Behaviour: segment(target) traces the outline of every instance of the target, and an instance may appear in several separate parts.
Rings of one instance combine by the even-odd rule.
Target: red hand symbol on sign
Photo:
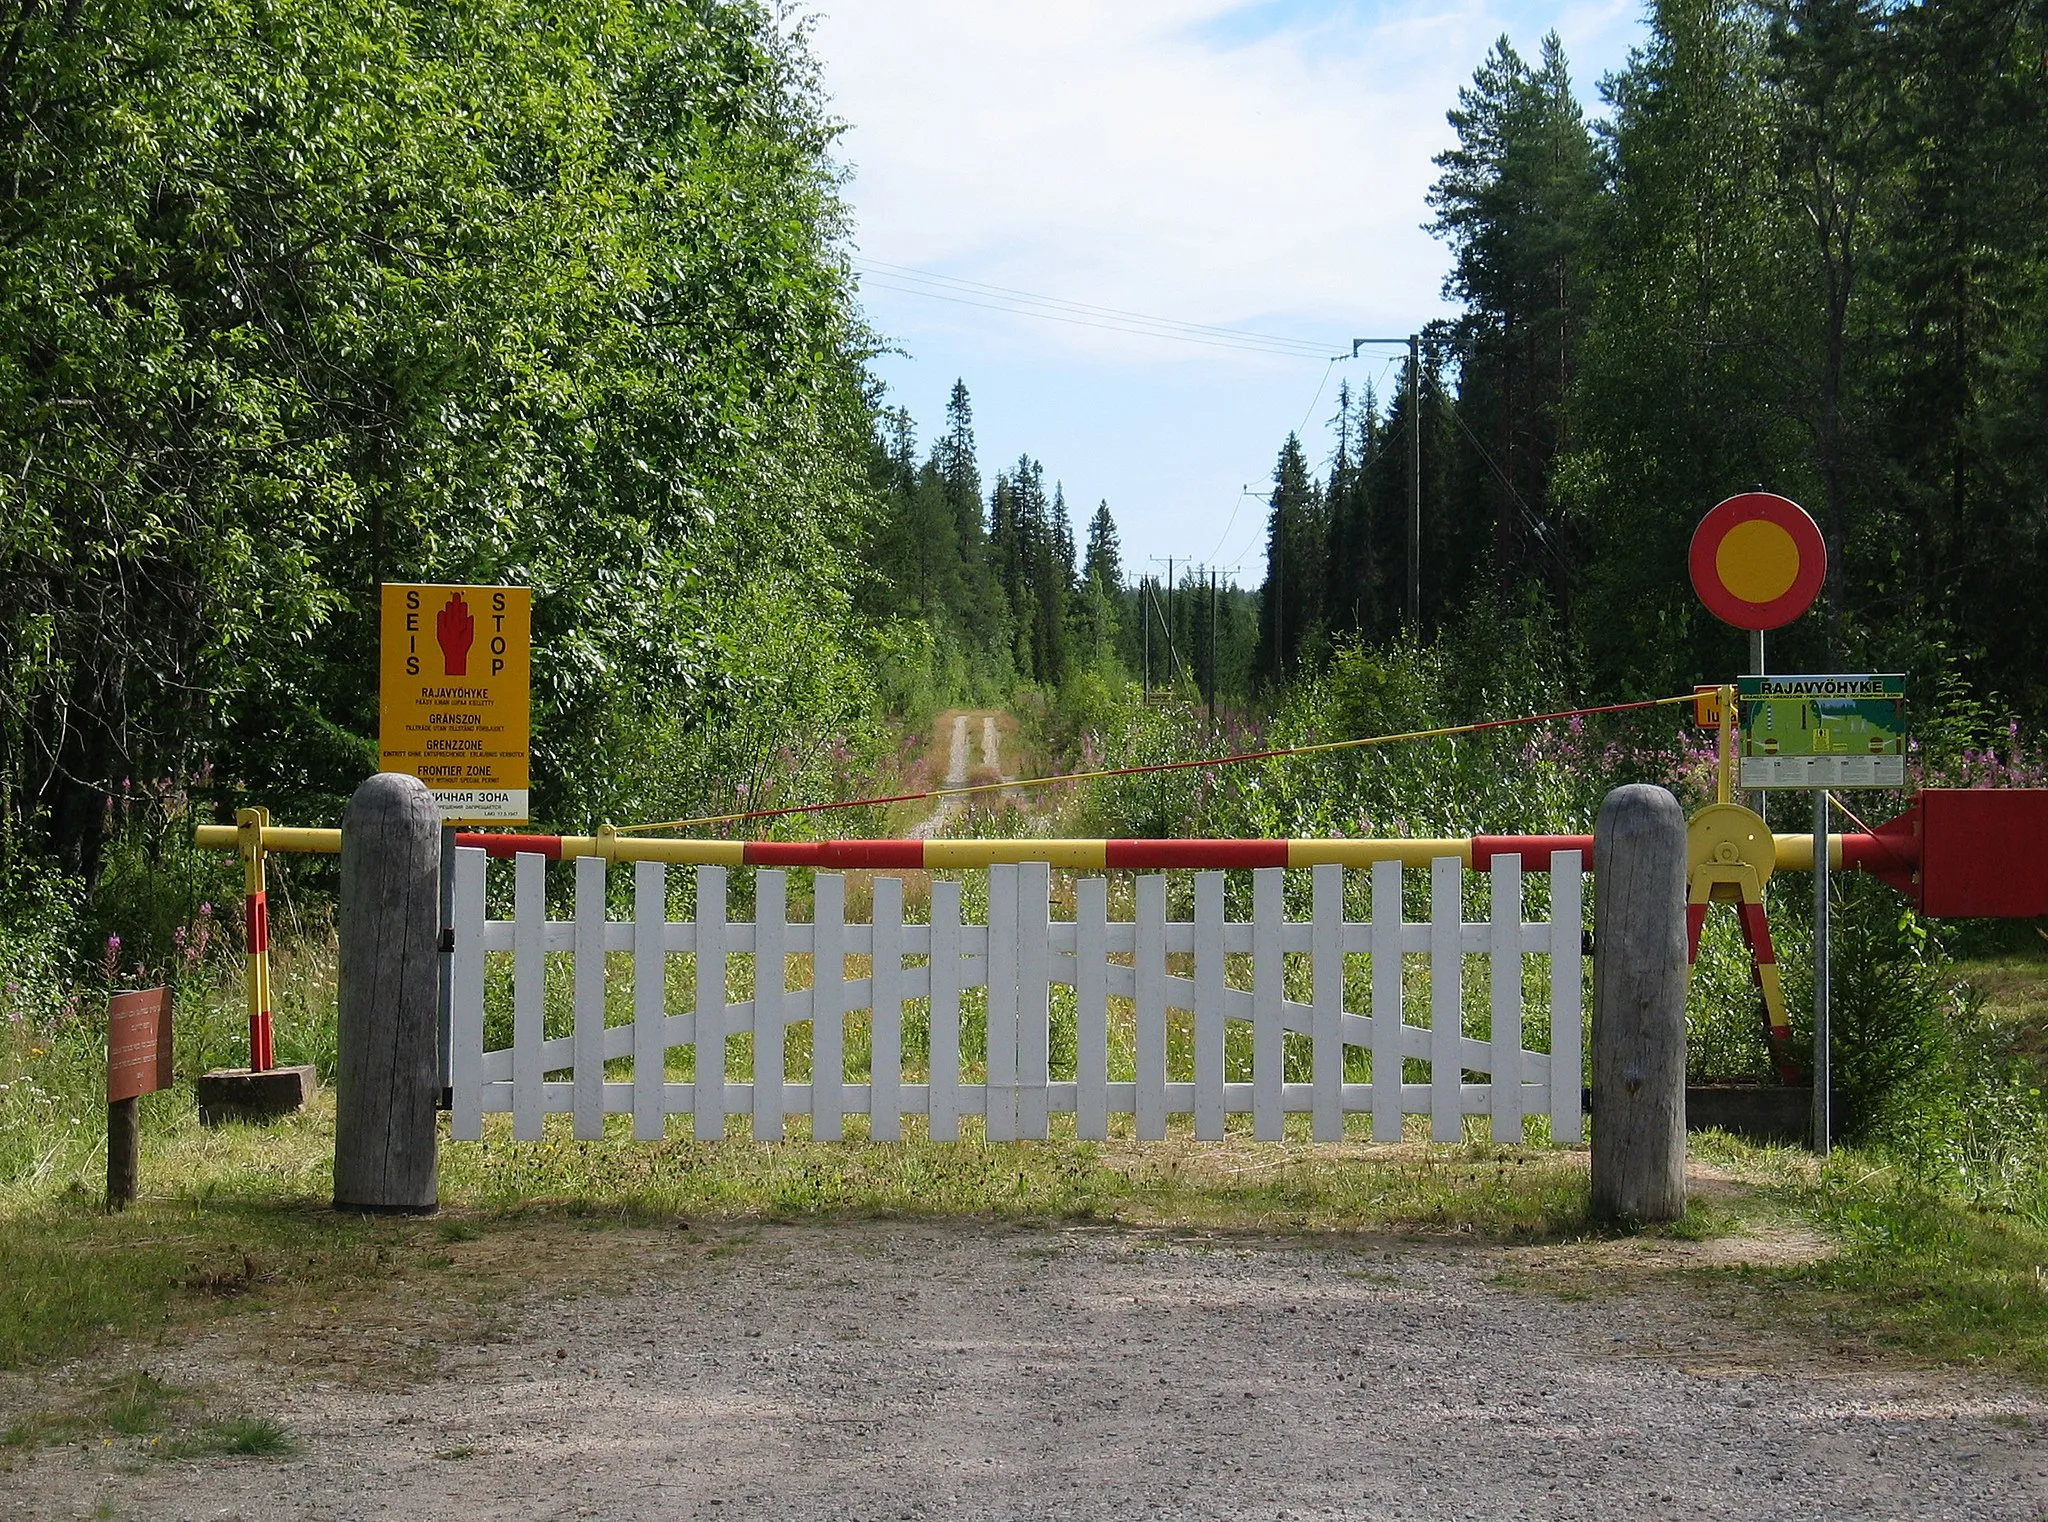
[[[453,593],[448,602],[436,617],[436,637],[443,655],[445,676],[465,676],[467,672],[467,655],[474,639],[474,621],[465,604],[461,592]]]

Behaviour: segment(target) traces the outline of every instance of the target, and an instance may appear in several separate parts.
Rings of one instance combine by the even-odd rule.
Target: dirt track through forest
[[[1382,1239],[1290,1240],[1118,1230],[880,1221],[728,1231],[651,1228],[591,1238],[617,1276],[611,1292],[537,1295],[498,1341],[445,1350],[439,1371],[408,1390],[255,1360],[246,1322],[157,1362],[170,1379],[239,1393],[249,1409],[274,1410],[304,1446],[292,1459],[124,1460],[119,1449],[50,1449],[0,1479],[0,1513],[188,1518],[1231,1518],[2039,1518],[2048,1515],[2048,1457],[2037,1435],[2048,1413],[2037,1393],[1997,1380],[1860,1363],[1756,1319],[1755,1305],[1638,1276],[1572,1299],[1506,1286],[1569,1248],[1500,1248]]]
[[[967,786],[970,766],[970,725],[976,714],[962,713],[952,718],[946,769],[942,781],[936,785],[945,788],[959,788]],[[913,837],[926,839],[940,836],[965,804],[960,798],[939,799],[931,814],[909,831]],[[1002,775],[998,721],[993,712],[977,715],[981,720],[981,766]]]

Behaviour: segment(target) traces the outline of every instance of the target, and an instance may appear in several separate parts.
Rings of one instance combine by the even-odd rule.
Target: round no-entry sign
[[[1716,505],[1699,525],[1691,542],[1689,561],[1692,584],[1709,611],[1728,625],[1747,630],[1768,630],[1790,623],[1811,606],[1825,578],[1827,552],[1814,520],[1792,500],[1767,492],[1750,492],[1729,498]]]

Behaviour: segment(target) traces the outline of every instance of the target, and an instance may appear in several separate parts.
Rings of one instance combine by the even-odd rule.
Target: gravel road
[[[2031,1390],[1984,1378],[1845,1361],[1759,1321],[1757,1308],[1639,1276],[1578,1299],[1518,1288],[1545,1250],[1360,1239],[1312,1243],[1097,1230],[875,1222],[764,1228],[710,1247],[668,1248],[658,1233],[623,1233],[605,1250],[618,1273],[609,1292],[535,1299],[497,1341],[448,1348],[438,1373],[404,1391],[287,1377],[276,1407],[303,1447],[292,1459],[117,1463],[88,1452],[51,1449],[0,1479],[0,1514],[237,1518],[1232,1518],[2048,1518],[2048,1406]],[[221,1343],[190,1346],[171,1377],[276,1384]]]

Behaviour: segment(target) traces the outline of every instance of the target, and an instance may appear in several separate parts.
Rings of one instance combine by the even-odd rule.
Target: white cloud
[[[1364,332],[1403,332],[1442,311],[1443,248],[1422,229],[1432,156],[1450,140],[1443,115],[1491,42],[1504,29],[1530,48],[1546,24],[1597,39],[1601,65],[1617,61],[1633,0],[1597,0],[1582,12],[1533,19],[1508,0],[1464,0],[1446,5],[1373,5],[1314,0],[1252,5],[1216,0],[1040,0],[824,0],[815,35],[829,90],[849,129],[843,141],[861,256],[1077,300],[1192,321],[1312,337],[1337,345]],[[978,397],[991,389],[1050,426],[1063,409],[1038,395],[1072,361],[1068,388],[1140,383],[1148,367],[1199,368],[1228,391],[1271,384],[1272,395],[1229,400],[1243,437],[1208,493],[1221,501],[1261,471],[1313,392],[1314,367],[934,303],[875,289],[870,309],[921,361],[966,370]],[[927,417],[952,375],[926,381],[910,365],[888,373]],[[1104,478],[1079,496],[1137,485],[1115,461],[1073,463]],[[1116,506],[1126,524],[1166,510],[1167,505],[1124,497]],[[1062,438],[1038,436],[1024,446],[1063,469]]]

